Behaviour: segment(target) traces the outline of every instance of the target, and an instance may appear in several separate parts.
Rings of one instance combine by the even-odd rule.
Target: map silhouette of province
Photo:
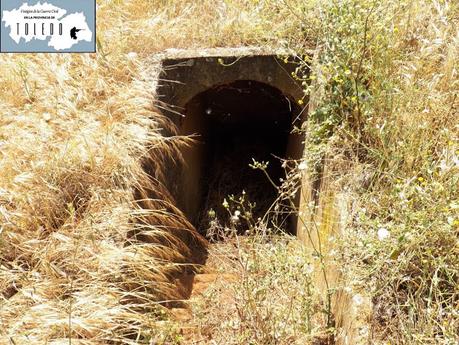
[[[90,42],[94,42],[94,34],[88,24],[84,11],[76,11],[72,13],[67,13],[67,10],[46,2],[42,4],[39,0],[35,5],[31,5],[26,2],[19,7],[11,10],[3,10],[0,25],[5,27],[5,29],[9,28],[9,35],[16,45],[23,48],[32,40],[45,41],[47,46],[53,48],[57,51],[68,49],[82,41]],[[53,13],[52,18],[44,20],[38,17],[29,19],[24,19],[24,13]],[[29,32],[29,27],[36,27],[45,29]]]

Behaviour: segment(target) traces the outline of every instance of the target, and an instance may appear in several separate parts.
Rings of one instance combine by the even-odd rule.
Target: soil
[[[231,258],[236,259],[234,252],[235,247],[229,243],[215,243],[210,245],[209,250],[209,257],[206,263],[198,270],[196,274],[186,274],[178,278],[176,282],[177,286],[182,292],[185,298],[179,307],[173,307],[169,309],[171,319],[178,325],[178,331],[181,336],[181,344],[207,344],[211,339],[211,330],[206,328],[206,326],[203,322],[201,313],[206,313],[206,306],[209,300],[209,292],[213,293],[219,304],[226,310],[235,305],[233,291],[230,284],[236,283],[240,278],[232,266]],[[217,253],[225,252],[224,256]]]

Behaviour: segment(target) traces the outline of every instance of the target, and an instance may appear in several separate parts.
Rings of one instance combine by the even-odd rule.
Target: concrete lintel
[[[267,84],[278,89],[293,102],[303,97],[303,89],[300,81],[294,78],[292,74],[298,66],[295,54],[286,50],[272,50],[256,47],[246,47],[242,48],[217,48],[198,50],[194,49],[188,50],[170,49],[158,54],[157,58],[161,60],[161,72],[156,92],[157,106],[170,118],[176,122],[183,113],[185,105],[198,94],[216,86],[228,84],[238,80],[251,80]],[[287,55],[289,63],[283,62]]]

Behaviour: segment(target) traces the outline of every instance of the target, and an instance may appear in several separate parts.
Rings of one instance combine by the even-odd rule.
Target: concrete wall
[[[161,57],[162,63],[162,71],[156,93],[157,97],[157,106],[161,109],[179,124],[186,104],[196,95],[217,85],[228,84],[237,80],[252,80],[270,85],[280,90],[294,102],[303,97],[303,91],[300,83],[291,76],[297,66],[295,63],[284,63],[283,59],[272,53],[260,52],[256,56],[251,50],[237,49],[219,49],[210,51],[204,56],[199,56],[197,51],[176,51],[168,53]]]
[[[193,104],[194,97],[216,86],[229,84],[239,80],[250,80],[266,84],[279,90],[289,101],[291,105],[293,118],[297,118],[297,123],[301,122],[307,114],[297,105],[296,101],[304,97],[301,82],[291,77],[297,66],[293,57],[289,58],[289,63],[284,63],[284,54],[280,57],[272,52],[265,52],[242,49],[215,49],[206,51],[175,50],[167,52],[160,56],[162,68],[156,92],[156,106],[174,122],[180,135],[190,135],[196,133],[203,133],[205,124],[199,120],[194,114],[202,113],[204,109],[198,109],[200,104]],[[192,219],[197,213],[198,202],[202,188],[199,184],[205,149],[202,144],[197,143],[189,147],[184,148],[182,152],[185,165],[180,175],[181,181],[171,181],[171,185],[180,184],[174,188],[177,205]],[[291,134],[288,141],[286,157],[297,159],[301,157],[303,148],[301,135]]]
[[[355,291],[349,278],[342,275],[341,271],[342,263],[335,260],[336,240],[342,237],[348,229],[352,207],[353,196],[342,190],[333,178],[332,167],[335,159],[331,156],[326,156],[322,163],[322,170],[318,176],[312,176],[305,170],[302,177],[302,184],[299,205],[300,218],[298,222],[297,235],[300,239],[313,254],[318,250],[324,259],[325,278],[318,261],[316,268],[315,285],[321,289],[325,299],[327,288],[333,290],[331,310],[333,314],[337,333],[335,339],[336,345],[363,345],[369,343],[369,328],[372,306],[370,300],[363,291]],[[309,102],[309,112],[313,112],[320,99],[320,90],[316,89]]]
[[[196,136],[194,144],[183,148],[182,153],[185,165],[180,173],[180,185],[179,192],[181,196],[177,198],[178,206],[188,217],[190,221],[194,224],[199,210],[201,194],[203,188],[201,178],[203,171],[203,162],[207,154],[207,150],[205,144],[199,140],[200,138]],[[199,114],[203,113],[202,104],[197,101],[189,101],[187,111],[189,116],[183,121],[180,129],[181,135],[192,135],[196,133],[206,133],[208,122],[199,120]]]

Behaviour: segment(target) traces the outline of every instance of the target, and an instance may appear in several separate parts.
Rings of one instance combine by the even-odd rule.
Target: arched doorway
[[[237,80],[229,83],[216,85],[196,95],[185,104],[184,116],[179,122],[179,135],[195,135],[195,144],[182,150],[185,163],[181,176],[181,188],[179,188],[178,205],[201,233],[205,232],[208,214],[211,209],[220,217],[228,216],[227,211],[222,206],[222,201],[230,195],[237,197],[244,196],[245,200],[253,205],[252,211],[254,219],[260,217],[271,207],[277,196],[277,191],[272,182],[279,184],[285,173],[281,163],[281,159],[299,159],[303,149],[300,135],[292,134],[292,125],[300,111],[292,99],[273,86],[253,80]],[[252,168],[253,160],[260,162],[268,162],[267,170],[271,181],[261,171]],[[287,231],[294,232],[297,220],[290,218],[284,225]]]

